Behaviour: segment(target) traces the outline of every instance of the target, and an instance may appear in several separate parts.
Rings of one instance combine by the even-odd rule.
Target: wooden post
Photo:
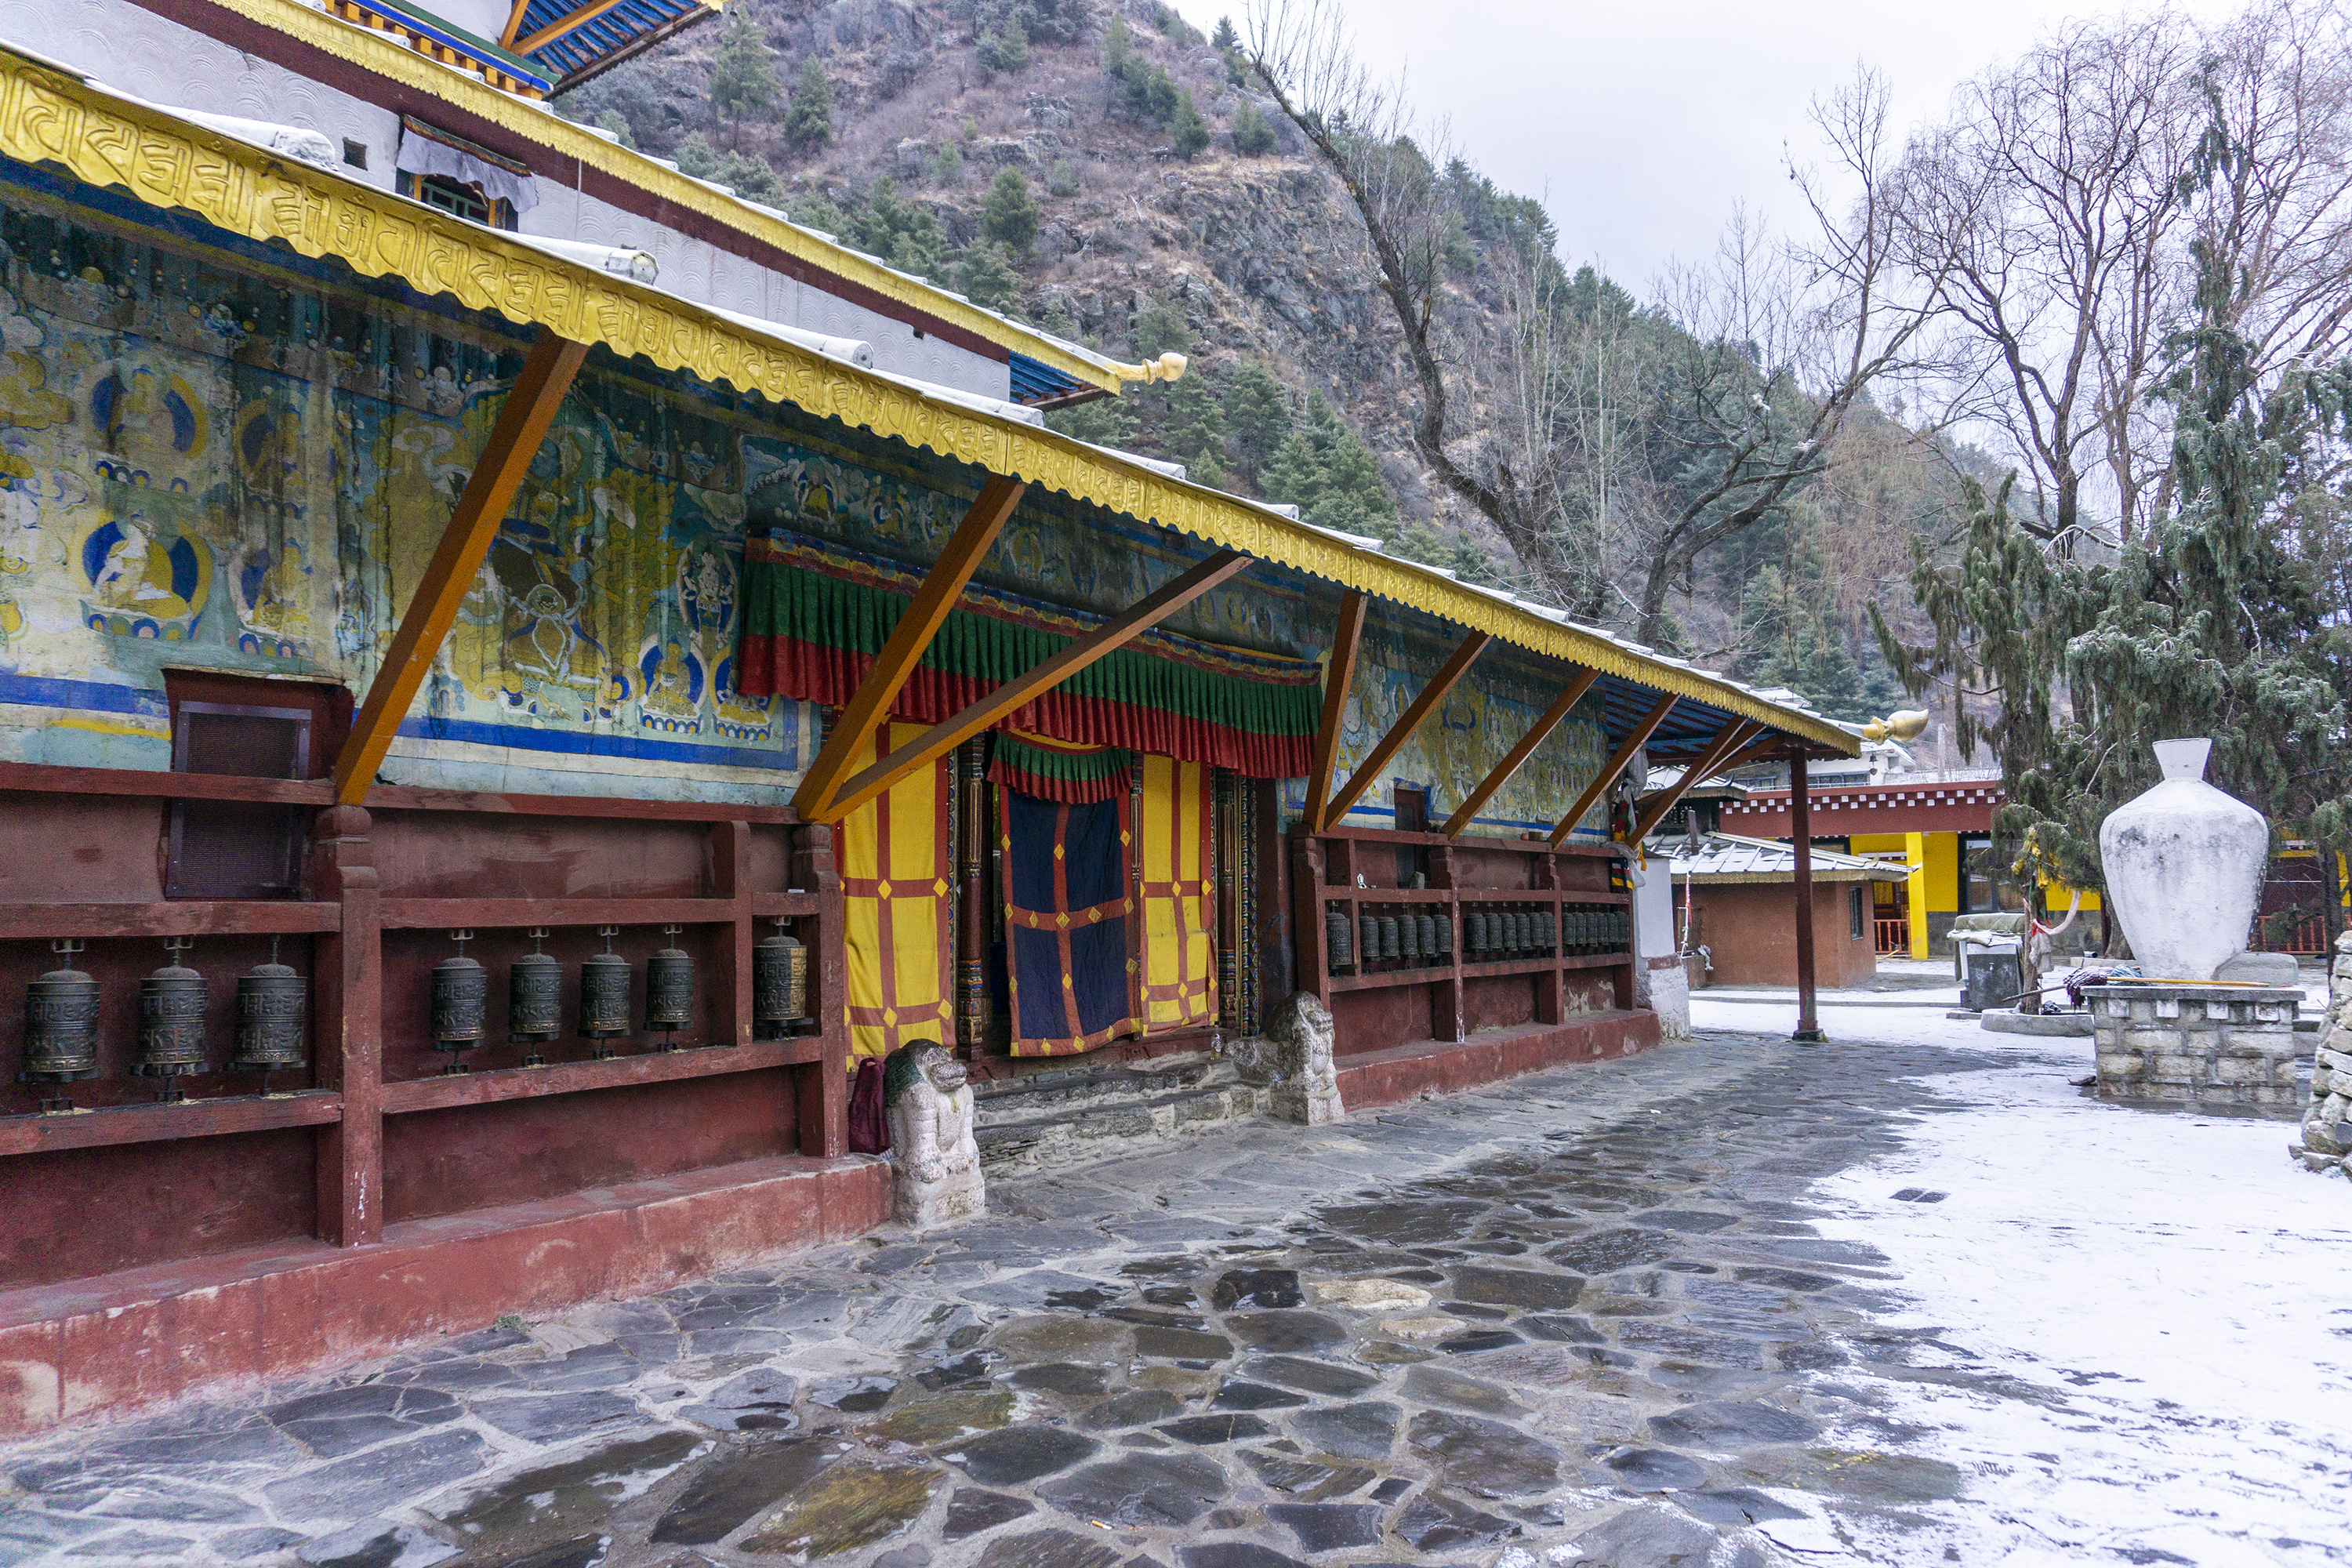
[[[738,819],[713,823],[710,829],[713,896],[734,902],[732,921],[719,930],[716,940],[712,998],[719,1020],[708,1037],[710,1045],[749,1046],[754,1039],[753,948],[756,938],[750,872],[751,824]]]
[[[1448,837],[1458,836],[1473,822],[1479,808],[1507,782],[1580,700],[1600,677],[1597,669],[1581,668],[1519,742],[1470,793],[1441,830]]]
[[[891,707],[1024,492],[1024,481],[993,475],[968,510],[893,629],[860,686],[830,729],[820,754],[805,773],[793,799],[804,820],[835,821],[846,811],[827,814],[846,772],[875,732],[886,724]]]
[[[1330,957],[1326,929],[1324,844],[1302,825],[1292,837],[1292,908],[1297,988],[1313,992],[1328,1009],[1331,1004]]]
[[[1670,693],[1661,699],[1629,732],[1549,836],[1555,846],[1566,840],[1586,814],[1612,787],[1621,773],[1670,713],[1679,698]]]
[[[1437,908],[1438,918],[1452,921],[1454,938],[1448,963],[1431,990],[1431,1016],[1432,1039],[1456,1044],[1468,1038],[1462,969],[1466,942],[1462,927],[1459,894]],[[1453,845],[1433,846],[1429,855],[1428,885],[1433,889],[1454,889],[1457,886],[1457,869]]]
[[[1319,833],[1329,824],[1327,809],[1336,763],[1339,737],[1352,681],[1367,602],[1364,595],[1351,591],[1343,598],[1326,677],[1321,714],[1310,766],[1303,823],[1307,833]]]
[[[1794,859],[1797,983],[1800,1015],[1792,1040],[1806,1044],[1827,1043],[1819,1024],[1816,1001],[1815,942],[1811,854],[1810,812],[1806,755],[1801,748],[1790,752],[1792,849]]]
[[[1906,887],[1908,934],[1908,957],[1924,962],[1929,955],[1929,945],[1926,837],[1925,833],[1909,833],[1906,836],[1906,861],[1910,872]]]
[[[1328,804],[1323,824],[1324,828],[1342,819],[1391,759],[1436,710],[1491,638],[1488,633],[1473,631],[1458,645],[1443,668],[1422,690],[1387,734],[1376,745]]]
[[[988,861],[984,768],[982,759],[983,740],[976,738],[959,749],[954,763],[955,809],[960,813],[957,927],[957,1007],[962,1055],[969,1061],[983,1052],[991,1023],[991,1005],[987,984],[989,891],[985,871]]]
[[[833,823],[963,741],[982,731],[1118,647],[1252,563],[1253,557],[1224,550],[1174,579],[1120,616],[1072,643],[1025,674],[1000,685],[990,694],[881,759],[841,785],[814,819]]]
[[[812,1016],[818,1021],[827,1047],[819,1060],[793,1068],[799,1123],[797,1152],[805,1156],[833,1158],[846,1153],[847,1063],[849,1035],[846,1008],[845,898],[836,868],[834,829],[829,825],[803,824],[793,828],[790,885],[815,896],[818,904],[817,939],[809,956]]]
[[[533,343],[520,374],[502,403],[488,440],[335,761],[335,798],[341,805],[358,805],[362,801],[393,739],[481,568],[484,560],[589,348],[544,331]]]
[[[369,839],[370,815],[357,806],[335,806],[321,812],[312,826],[306,879],[311,898],[341,902],[340,930],[316,940],[313,1036],[317,1082],[341,1092],[341,1118],[318,1133],[316,1226],[320,1238],[346,1247],[381,1242],[383,1224],[382,1113],[380,889]]]

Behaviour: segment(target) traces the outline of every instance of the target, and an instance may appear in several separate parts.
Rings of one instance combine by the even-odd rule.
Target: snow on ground
[[[1888,1415],[1937,1430],[1923,1447],[1971,1474],[1969,1499],[1921,1510],[1950,1524],[1950,1558],[1969,1563],[2191,1563],[2209,1568],[2352,1562],[2352,1184],[2311,1175],[2288,1160],[2291,1122],[2132,1110],[2095,1100],[2069,1081],[2091,1073],[2091,1041],[1993,1034],[1932,1011],[1827,1007],[1822,1022],[1833,1040],[1945,1045],[2007,1058],[2002,1064],[1927,1080],[1952,1108],[1923,1117],[1901,1155],[1844,1171],[1812,1191],[1832,1210],[1822,1233],[1874,1245],[1892,1258],[1911,1310],[1897,1325],[1938,1327],[1954,1383],[1890,1382]],[[1692,1007],[1696,1026],[1779,1032],[1794,1027],[1794,1005],[1714,1004],[1699,995]],[[1782,1541],[1813,1562],[1833,1542],[1814,1530]],[[1910,1187],[1948,1194],[1939,1202],[1895,1201]]]

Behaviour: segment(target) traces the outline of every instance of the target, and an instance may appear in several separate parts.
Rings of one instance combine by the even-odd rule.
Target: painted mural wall
[[[0,758],[156,770],[171,765],[163,671],[182,668],[331,680],[363,692],[488,433],[523,346],[510,331],[386,288],[16,168],[0,171]],[[732,682],[745,533],[777,526],[919,564],[934,557],[979,486],[977,473],[835,425],[615,363],[599,353],[574,386],[383,769],[392,782],[509,791],[772,800],[813,754],[813,717],[800,704],[744,696]],[[1103,614],[1126,608],[1199,549],[1167,531],[1039,490],[1025,499],[976,574],[990,585]],[[1388,772],[1430,788],[1441,819],[1553,699],[1559,672],[1496,646]],[[1332,584],[1256,568],[1171,617],[1169,630],[1263,652],[1323,660],[1339,601]],[[1429,617],[1384,606],[1370,618],[1342,741],[1340,770],[1350,771],[1446,657],[1450,637]],[[1481,816],[1486,832],[1544,826],[1600,763],[1603,733],[1580,712],[1560,727]],[[1358,808],[1360,821],[1387,820],[1391,780],[1382,778]]]

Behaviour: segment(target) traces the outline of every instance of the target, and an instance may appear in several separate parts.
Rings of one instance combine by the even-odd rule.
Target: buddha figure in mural
[[[919,1230],[985,1214],[985,1190],[974,1131],[974,1105],[964,1066],[936,1041],[916,1041],[893,1051],[884,1061],[884,1098],[893,1169],[896,1216],[900,1224]]]

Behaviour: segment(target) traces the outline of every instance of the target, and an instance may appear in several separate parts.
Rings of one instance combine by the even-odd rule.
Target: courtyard
[[[337,1374],[25,1444],[0,1457],[0,1563],[635,1568],[817,1562],[887,1568],[1279,1568],[1283,1564],[1928,1563],[2340,1563],[2352,1500],[2352,1309],[2341,1288],[2346,1194],[2286,1160],[2284,1123],[2123,1110],[2084,1094],[2089,1042],[1989,1035],[1901,992],[1823,1008],[1832,1046],[1791,1047],[1783,1000],[1696,1001],[1697,1040],[1601,1067],[1576,1067],[1308,1129],[1250,1123],[1118,1161],[993,1187],[986,1219],[919,1238],[887,1231],[652,1297],[495,1327]]]

